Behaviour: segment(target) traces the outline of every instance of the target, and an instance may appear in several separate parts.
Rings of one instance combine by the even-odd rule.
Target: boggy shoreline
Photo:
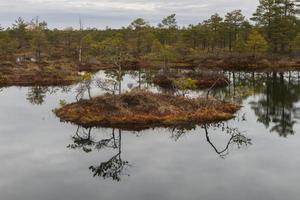
[[[275,71],[279,72],[292,71],[300,71],[300,57],[294,56],[282,56],[278,55],[268,56],[256,56],[232,54],[216,55],[205,56],[193,59],[189,61],[191,66],[192,66],[196,69],[212,69],[216,70],[239,71],[255,71],[264,72]]]
[[[78,63],[71,61],[68,59],[62,59],[58,60],[48,60],[41,63],[31,62],[25,62],[21,64],[9,61],[0,61],[0,87],[17,86],[34,86],[36,85],[47,86],[70,85],[79,81],[81,76],[77,73],[81,71],[94,72],[101,70],[109,70],[115,68],[111,64],[98,62],[96,63]],[[179,69],[193,69],[222,71],[226,70],[227,71],[274,71],[278,72],[291,71],[300,71],[300,58],[296,57],[280,56],[258,56],[255,58],[252,56],[225,54],[218,55],[205,55],[196,57],[188,58],[167,64],[168,68]],[[124,64],[123,70],[131,70],[152,69],[156,70],[164,68],[164,63],[160,61],[149,61],[137,60],[135,61],[129,61]],[[198,76],[192,72],[190,72],[188,77],[192,77],[193,80],[197,80],[197,87],[201,89],[209,87],[213,84],[220,86],[226,86],[228,80],[219,78],[216,84],[216,77],[211,78]],[[170,77],[157,77],[156,84],[168,87],[171,85],[165,85],[166,81],[171,84]]]
[[[85,127],[94,127],[121,128],[125,130],[142,130],[150,128],[163,127],[174,127],[195,124],[193,125],[218,122],[234,118],[234,114],[240,109],[240,106],[234,103],[227,103],[211,98],[197,98],[193,99],[185,97],[174,96],[165,94],[158,94],[145,91],[137,90],[118,95],[107,94],[102,96],[96,97],[89,100],[81,100],[78,102],[65,105],[53,111],[63,122],[70,122]]]
[[[39,63],[25,63],[21,65],[9,63],[10,62],[4,63],[6,62],[0,64],[0,86],[4,87],[15,86],[33,86],[37,85],[42,86],[53,86],[66,85],[70,85],[78,81],[80,81],[80,77],[77,70],[72,63],[59,62],[43,63],[37,64]]]
[[[6,61],[0,62],[0,87],[19,86],[60,86],[71,85],[78,82],[82,80],[80,72],[84,71],[94,73],[100,70],[109,69],[110,66],[98,63],[99,64],[84,64],[73,62],[67,59],[62,59],[60,60],[56,60],[54,61],[50,60],[39,63],[35,62],[29,62],[17,63]]]

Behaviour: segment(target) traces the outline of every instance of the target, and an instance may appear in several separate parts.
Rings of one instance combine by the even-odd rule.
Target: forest
[[[127,26],[119,29],[106,28],[104,31],[96,28],[84,28],[80,19],[78,28],[69,27],[62,30],[56,29],[49,29],[46,21],[39,21],[38,17],[28,22],[19,17],[10,28],[0,28],[0,51],[1,65],[8,65],[23,64],[27,62],[35,62],[42,66],[58,63],[66,63],[78,66],[96,64],[103,66],[108,64],[114,65],[134,63],[137,67],[139,63],[142,67],[157,66],[184,67],[188,66],[223,67],[242,68],[240,67],[254,68],[275,66],[280,67],[289,66],[298,67],[297,58],[300,52],[300,22],[297,16],[299,12],[299,0],[260,0],[256,11],[250,19],[245,18],[241,10],[230,11],[224,16],[214,14],[206,20],[194,25],[178,27],[175,13],[166,17],[157,25],[152,25],[144,19],[138,18]],[[218,64],[221,59],[223,65]],[[292,59],[297,60],[292,63]]]

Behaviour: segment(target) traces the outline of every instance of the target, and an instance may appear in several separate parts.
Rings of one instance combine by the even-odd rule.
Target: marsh
[[[62,123],[51,111],[57,107],[62,99],[68,102],[76,101],[77,85],[62,87],[10,87],[1,89],[0,113],[1,133],[0,199],[9,200],[22,199],[26,200],[79,199],[171,199],[223,199],[227,200],[254,199],[278,200],[285,199],[297,199],[299,194],[298,184],[300,180],[298,169],[300,162],[298,151],[300,140],[299,112],[300,108],[300,84],[298,72],[276,73],[264,73],[224,72],[230,82],[229,86],[212,90],[211,95],[217,98],[239,102],[242,106],[235,119],[217,124],[211,124],[187,127],[161,128],[147,129],[140,132],[109,128],[85,128],[68,123]],[[156,92],[168,92],[147,82],[148,72],[140,73],[125,73],[122,82],[122,92],[138,86]],[[190,91],[188,95],[192,96],[206,94],[205,90]],[[105,92],[98,88],[91,88],[91,94],[97,96]],[[98,77],[107,78],[107,73],[102,71],[97,74]]]

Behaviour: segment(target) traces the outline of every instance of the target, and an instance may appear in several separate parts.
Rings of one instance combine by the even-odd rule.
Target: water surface
[[[117,200],[130,200],[134,199],[145,200],[161,199],[168,200],[180,199],[194,200],[198,199],[213,200],[251,200],[255,199],[274,200],[296,200],[300,194],[299,188],[300,176],[299,170],[300,164],[299,148],[300,144],[300,128],[299,124],[300,110],[300,89],[298,72],[284,73],[227,73],[232,82],[228,88],[215,90],[212,94],[219,98],[241,102],[243,106],[236,119],[221,124],[192,127],[188,130],[176,129],[154,129],[137,132],[98,128],[84,129],[71,124],[61,123],[52,112],[62,99],[68,102],[75,101],[76,86],[61,88],[46,88],[42,87],[26,88],[10,87],[1,89],[0,112],[0,199],[11,200],[59,200],[92,200],[96,199]],[[123,82],[123,89],[141,86],[156,91],[160,90],[144,82],[139,85],[138,75],[126,75]],[[93,96],[104,92],[98,89],[93,89]],[[204,94],[206,91],[199,91],[192,94]],[[100,73],[100,78],[105,75]]]

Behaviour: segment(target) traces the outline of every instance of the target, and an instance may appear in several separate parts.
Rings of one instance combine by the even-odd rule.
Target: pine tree
[[[252,30],[246,43],[247,50],[252,53],[253,56],[256,57],[258,53],[261,53],[266,52],[267,48],[268,50],[268,44],[264,37],[256,30],[254,30],[256,29]]]
[[[256,11],[253,15],[252,20],[256,21],[258,26],[266,33],[266,37],[268,41],[271,45],[273,52],[279,52],[277,51],[285,52],[289,44],[296,35],[295,30],[296,14],[299,12],[298,5],[299,0],[260,0],[259,5]]]
[[[291,44],[291,47],[293,51],[299,53],[300,51],[300,33],[298,33],[296,37],[294,39]]]
[[[239,35],[235,43],[234,50],[236,52],[240,53],[240,54],[245,52],[247,47],[246,44],[245,40],[242,40],[244,39],[240,36]]]
[[[177,24],[176,18],[176,14],[172,14],[172,15],[165,17],[160,24],[158,24],[159,29],[160,27],[161,41],[164,45],[168,45],[174,43],[176,39],[176,35],[175,34],[178,27]]]
[[[142,49],[143,37],[144,39],[143,35],[144,31],[143,30],[149,27],[150,27],[149,23],[144,20],[145,19],[139,18],[138,18],[131,23],[129,28],[133,29],[133,31],[135,38],[135,48],[134,53],[136,58],[139,58],[141,54]]]
[[[212,51],[214,51],[217,44],[220,39],[221,35],[220,33],[223,25],[223,18],[218,15],[219,14],[213,14],[210,19],[204,22],[209,28],[212,36],[211,37],[211,45]]]
[[[228,39],[229,51],[231,51],[234,43],[237,38],[238,33],[239,29],[240,28],[242,24],[245,19],[246,18],[242,15],[241,10],[234,10],[234,11],[227,13],[225,17],[225,22],[226,28],[228,32]]]
[[[47,29],[47,23],[45,22],[37,23],[39,22],[35,23],[32,22],[31,25],[31,34],[32,38],[30,42],[32,50],[34,50],[36,59],[39,62],[41,62],[41,56],[42,50],[43,50],[47,49],[48,41],[45,32]]]
[[[27,44],[26,45],[27,37],[28,36],[26,30],[28,26],[28,24],[22,18],[18,18],[13,25],[12,30],[13,34],[17,40],[18,42],[18,48],[24,48]]]

